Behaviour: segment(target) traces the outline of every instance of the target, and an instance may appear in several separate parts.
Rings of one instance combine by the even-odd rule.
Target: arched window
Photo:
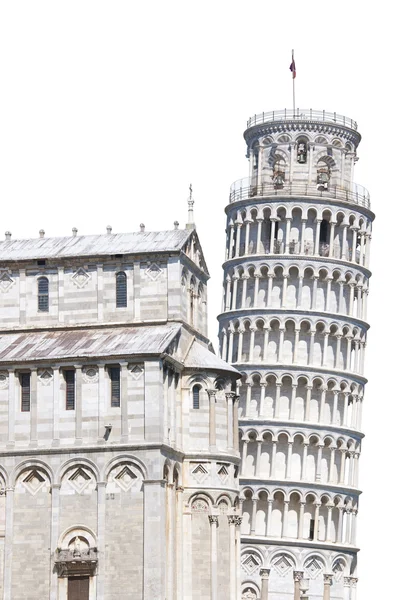
[[[199,409],[200,407],[200,394],[201,386],[197,385],[196,384],[193,388],[192,392],[193,394],[193,409]]]
[[[116,307],[118,308],[127,307],[127,278],[125,272],[117,272],[116,275]]]
[[[40,277],[37,284],[38,286],[38,311],[43,312],[48,312],[49,308],[49,280],[45,277]]]

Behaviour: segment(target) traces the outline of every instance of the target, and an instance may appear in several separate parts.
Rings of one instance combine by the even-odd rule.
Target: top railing
[[[337,124],[357,130],[357,122],[349,118],[334,112],[321,111],[310,109],[301,109],[297,108],[296,110],[288,109],[259,113],[250,118],[247,122],[247,128],[273,121],[315,121],[333,123]]]
[[[327,189],[321,184],[300,182],[284,182],[280,185],[263,182],[259,184],[248,177],[239,180],[233,183],[230,188],[229,203],[232,203],[246,200],[256,197],[307,197],[333,199],[344,202],[352,203],[370,209],[370,196],[368,190],[359,184],[353,183],[349,189],[335,185],[329,185]]]

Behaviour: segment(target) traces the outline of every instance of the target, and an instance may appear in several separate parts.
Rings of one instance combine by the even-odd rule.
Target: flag
[[[292,53],[292,61],[290,65],[290,69],[292,73],[292,78],[295,79],[296,77],[296,68],[295,63],[294,56]]]

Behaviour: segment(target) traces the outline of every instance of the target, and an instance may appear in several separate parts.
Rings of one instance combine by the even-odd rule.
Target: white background
[[[358,600],[377,600],[396,592],[396,562],[394,554],[397,533],[395,436],[397,419],[396,396],[395,299],[398,183],[397,146],[397,52],[392,43],[396,34],[393,2],[377,2],[247,1],[112,1],[0,1],[0,190],[2,231],[10,230],[14,238],[35,237],[43,227],[47,236],[69,235],[75,225],[81,234],[104,233],[109,223],[115,232],[138,230],[142,221],[148,230],[171,229],[175,219],[186,225],[188,185],[193,182],[197,228],[212,277],[210,284],[210,336],[216,347],[216,316],[221,303],[221,266],[224,256],[224,211],[231,182],[248,174],[243,135],[247,118],[257,112],[292,107],[291,48],[295,48],[297,72],[295,101],[298,107],[335,111],[357,120],[363,140],[359,148],[355,180],[371,190],[372,208],[377,214],[372,243],[372,271],[369,318],[372,325],[368,340],[366,371],[370,381],[365,396],[364,429],[366,433],[360,465],[361,498],[358,533],[360,547]]]

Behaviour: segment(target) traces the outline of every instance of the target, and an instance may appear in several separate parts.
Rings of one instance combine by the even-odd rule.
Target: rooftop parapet
[[[302,121],[309,121],[331,123],[357,130],[357,122],[350,118],[340,115],[335,112],[328,112],[324,110],[302,109],[297,108],[296,110],[288,109],[266,112],[257,114],[247,120],[247,129],[257,125],[271,122],[288,121],[293,121],[297,122]]]

